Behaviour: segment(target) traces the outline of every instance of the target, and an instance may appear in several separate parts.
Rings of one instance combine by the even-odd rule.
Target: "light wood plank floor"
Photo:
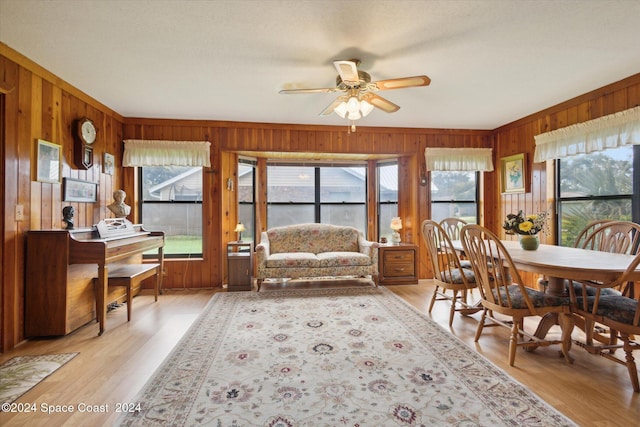
[[[20,398],[17,402],[37,404],[38,412],[29,414],[0,413],[0,426],[59,426],[112,425],[119,415],[114,412],[115,405],[120,402],[131,403],[138,392],[197,317],[215,291],[209,290],[195,291],[166,291],[155,304],[152,295],[145,294],[135,297],[132,322],[126,323],[126,305],[108,314],[107,330],[101,337],[97,336],[98,324],[90,324],[63,338],[31,340],[8,353],[0,354],[0,363],[16,356],[68,352],[80,352],[75,359]],[[546,401],[580,425],[600,427],[640,425],[640,393],[633,393],[626,369],[601,357],[591,355],[575,345],[571,352],[575,360],[574,365],[566,365],[555,347],[540,348],[530,353],[518,350],[515,367],[509,367],[507,360],[508,332],[502,328],[487,328],[478,344],[473,341],[479,313],[469,317],[456,316],[452,329],[447,327],[448,311],[446,302],[437,302],[431,317],[468,345],[482,354]],[[418,285],[396,285],[387,287],[424,313],[433,288],[430,281],[424,280]],[[91,405],[109,405],[107,413],[78,413],[77,408],[80,403]],[[41,412],[42,403],[56,410],[55,405],[70,405],[75,409],[75,413],[56,413],[48,415]],[[291,285],[266,284],[263,289],[285,288]]]

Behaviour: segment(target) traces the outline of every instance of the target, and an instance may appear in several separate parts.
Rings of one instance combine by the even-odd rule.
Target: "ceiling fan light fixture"
[[[345,118],[347,113],[347,103],[344,101],[342,101],[336,108],[335,106],[334,112],[340,116],[341,118]]]
[[[359,119],[363,117],[359,111],[351,112],[351,110],[348,114],[347,118],[350,120],[354,121]]]
[[[360,108],[360,104],[356,96],[351,96],[347,102],[347,110],[351,116],[351,114],[354,114],[359,113]]]
[[[365,100],[361,100],[360,103],[360,109],[363,117],[366,117],[374,108],[374,106]]]

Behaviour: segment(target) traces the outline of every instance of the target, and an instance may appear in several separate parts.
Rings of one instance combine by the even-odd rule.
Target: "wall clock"
[[[76,120],[74,123],[73,135],[75,144],[74,145],[74,160],[77,168],[88,169],[93,166],[93,146],[97,138],[97,131],[94,122],[88,118],[84,117]]]

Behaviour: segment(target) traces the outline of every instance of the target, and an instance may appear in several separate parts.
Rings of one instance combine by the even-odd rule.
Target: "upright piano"
[[[108,269],[120,264],[142,263],[142,253],[157,249],[157,260],[152,261],[160,264],[159,287],[162,291],[162,275],[164,259],[164,231],[146,231],[142,225],[132,225],[131,229],[109,237],[100,236],[97,228],[89,228],[65,230],[32,230],[27,233],[27,246],[25,302],[25,333],[26,337],[63,336],[95,319],[99,322],[99,336],[105,331],[107,305],[122,296],[122,290],[117,289],[110,291],[108,285]],[[98,278],[97,285],[94,290],[94,278]]]

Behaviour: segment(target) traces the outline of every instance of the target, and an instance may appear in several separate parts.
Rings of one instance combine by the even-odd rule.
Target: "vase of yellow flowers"
[[[545,228],[548,217],[548,212],[541,212],[537,214],[525,215],[521,209],[517,214],[509,213],[502,227],[506,230],[506,234],[518,234],[521,247],[525,250],[537,250],[540,243],[538,233]]]

